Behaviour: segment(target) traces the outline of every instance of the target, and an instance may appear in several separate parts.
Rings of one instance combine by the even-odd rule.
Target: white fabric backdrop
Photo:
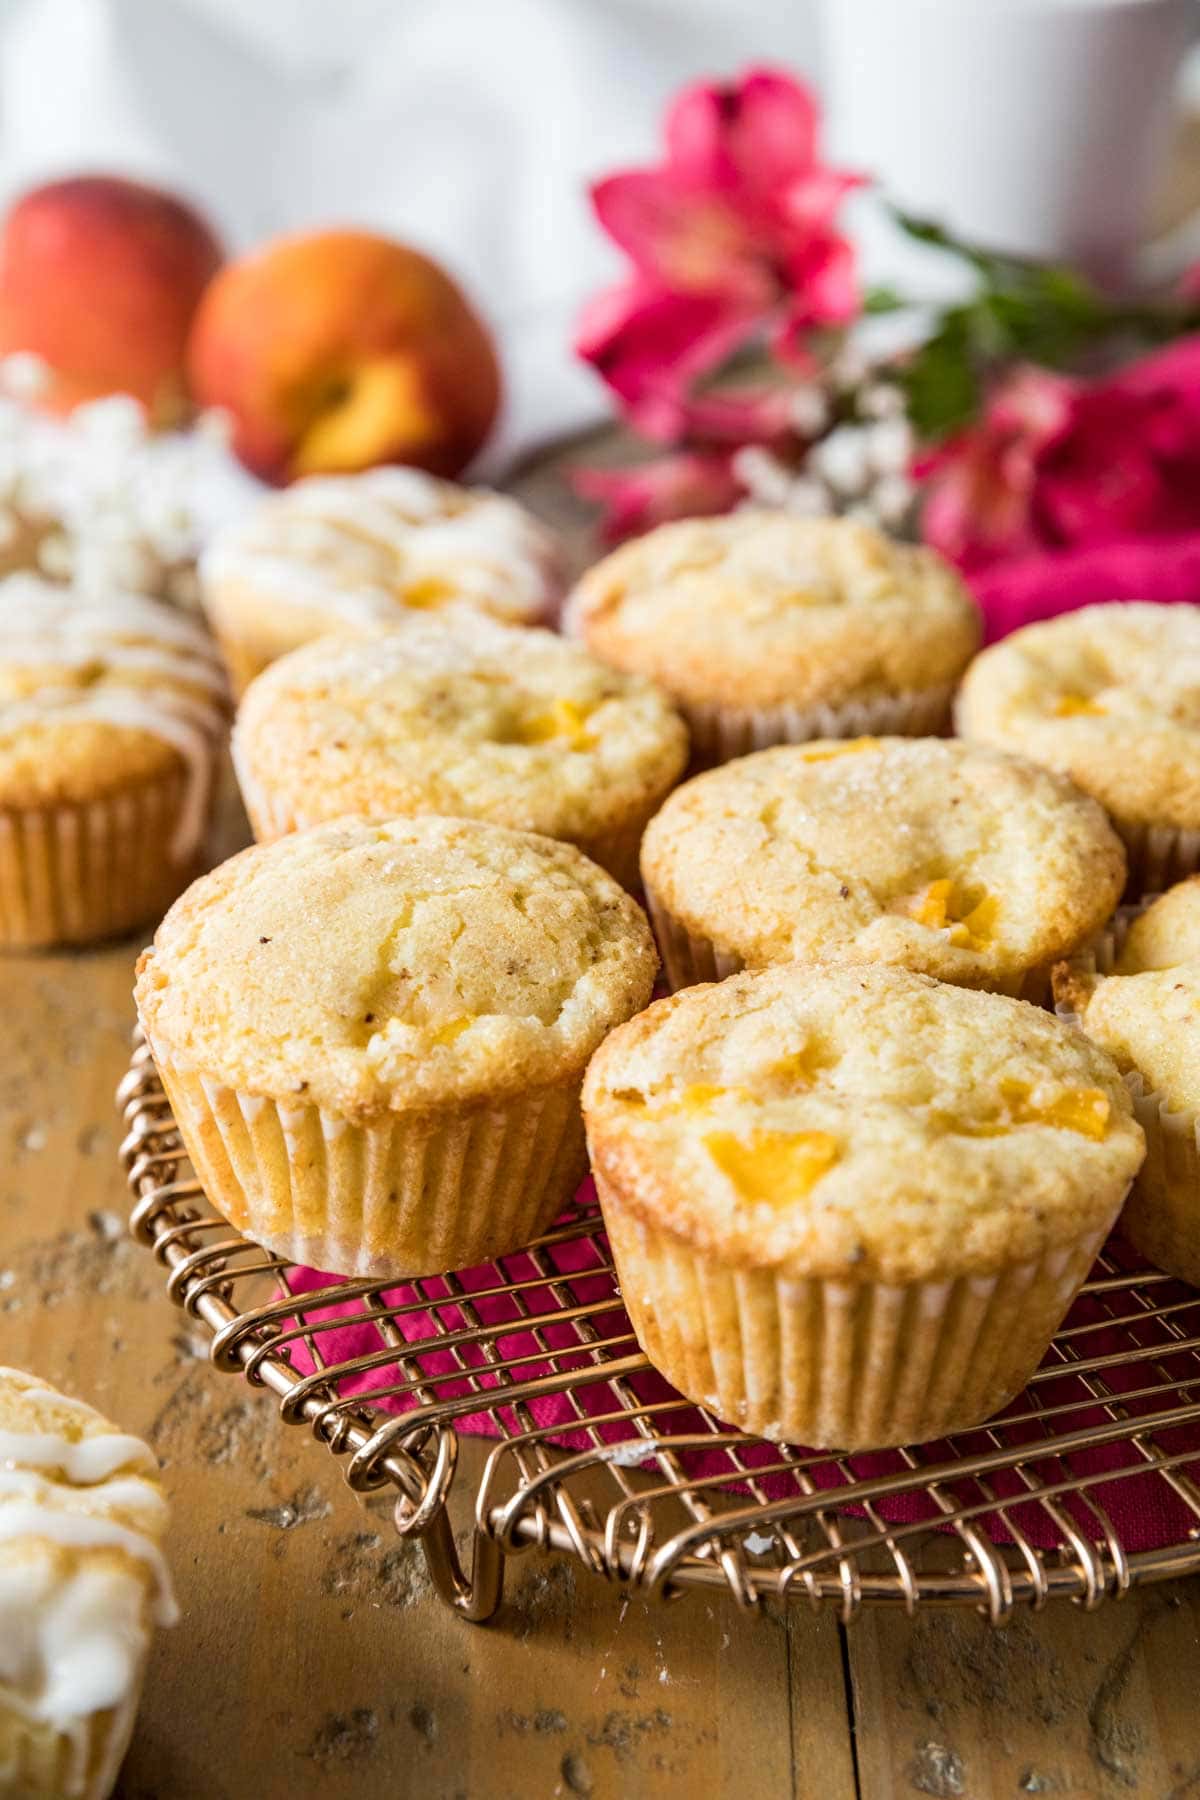
[[[0,0],[0,199],[48,175],[89,168],[129,173],[176,188],[200,201],[234,247],[245,247],[276,231],[351,222],[409,238],[453,268],[500,331],[511,398],[500,446],[488,461],[604,412],[600,386],[568,354],[571,321],[581,299],[613,275],[618,263],[592,221],[583,192],[588,176],[652,155],[662,107],[675,87],[700,74],[730,74],[754,60],[773,59],[812,72],[816,59],[813,0]]]

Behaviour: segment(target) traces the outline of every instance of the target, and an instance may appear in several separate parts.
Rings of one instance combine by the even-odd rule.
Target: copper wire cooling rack
[[[578,1558],[590,1570],[643,1592],[671,1595],[690,1588],[727,1589],[744,1607],[799,1598],[836,1607],[847,1622],[865,1604],[967,1604],[1001,1622],[1017,1607],[1066,1596],[1090,1608],[1136,1584],[1200,1571],[1200,1441],[1200,1293],[1105,1254],[1026,1393],[988,1427],[941,1444],[855,1457],[769,1445],[733,1430],[671,1393],[640,1352],[621,1308],[598,1212],[578,1209],[473,1292],[455,1275],[410,1283],[402,1293],[361,1280],[300,1294],[288,1265],[234,1232],[208,1205],[187,1161],[148,1049],[139,1044],[117,1097],[128,1129],[121,1152],[135,1200],[131,1229],[168,1271],[168,1295],[211,1332],[215,1366],[274,1391],[286,1420],[305,1425],[341,1460],[352,1489],[395,1488],[397,1530],[422,1539],[435,1586],[463,1617],[484,1620],[500,1602],[506,1558],[534,1545]],[[461,1560],[446,1511],[460,1444],[455,1421],[482,1414],[495,1439],[477,1486],[473,1553]],[[373,1329],[375,1349],[337,1362],[325,1309],[334,1305],[348,1322]]]

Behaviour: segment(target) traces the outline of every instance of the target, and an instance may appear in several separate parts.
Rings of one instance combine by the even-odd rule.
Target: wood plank
[[[916,1794],[989,1800],[1036,1793],[1071,1798],[1150,1795],[1173,1800],[1200,1793],[1200,1735],[1196,1713],[1197,1676],[1200,1671],[1200,1580],[1142,1590],[1089,1614],[1069,1605],[1055,1606],[1038,1616],[1020,1615],[1000,1631],[970,1614],[933,1613],[912,1621],[882,1613],[864,1616],[848,1632],[862,1800],[900,1800]]]
[[[206,1366],[203,1335],[167,1302],[157,1266],[123,1234],[129,1199],[118,1165],[113,1089],[127,1061],[133,943],[86,954],[0,961],[0,1004],[6,1021],[0,1100],[0,1360],[34,1368],[152,1440],[176,1511],[171,1545],[185,1622],[161,1639],[121,1793],[128,1800],[293,1800],[310,1794],[366,1800],[414,1793],[502,1800],[537,1794],[740,1794],[752,1770],[756,1792],[852,1800],[854,1791],[837,1625],[800,1613],[788,1624],[738,1614],[732,1603],[695,1595],[674,1606],[631,1600],[562,1560],[530,1555],[512,1565],[509,1602],[495,1625],[476,1629],[454,1618],[431,1591],[419,1548],[396,1539],[386,1497],[363,1504],[350,1494],[328,1454],[301,1429],[282,1426],[270,1398]],[[463,1460],[459,1523],[484,1446],[468,1445]]]

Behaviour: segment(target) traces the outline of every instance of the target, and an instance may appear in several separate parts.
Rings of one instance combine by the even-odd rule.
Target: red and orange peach
[[[185,348],[196,304],[222,259],[221,247],[207,223],[187,204],[155,188],[117,177],[90,175],[55,181],[26,193],[9,211],[0,234],[0,354],[31,351],[47,365],[49,385],[39,399],[56,412],[112,392],[130,393],[143,403],[154,423],[174,423],[186,411]]]
[[[447,478],[459,474],[483,443],[499,410],[500,373],[489,333],[455,283],[436,263],[408,246],[362,231],[340,230],[283,238],[226,267],[211,285],[195,317],[188,362],[192,390],[200,404],[224,408],[232,416],[234,448],[254,473],[276,482],[318,473],[353,472],[381,463],[406,462]]]

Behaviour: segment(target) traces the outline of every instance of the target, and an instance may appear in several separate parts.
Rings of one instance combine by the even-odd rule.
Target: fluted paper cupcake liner
[[[1149,1087],[1140,1073],[1133,1071],[1125,1075],[1136,1117],[1146,1136],[1146,1158],[1134,1181],[1120,1219],[1120,1231],[1130,1244],[1157,1267],[1200,1288],[1200,1118],[1192,1110],[1172,1108],[1165,1091]],[[1084,977],[1111,976],[1131,923],[1149,902],[1121,908],[1102,935],[1070,961],[1073,972]],[[1055,1007],[1060,1017],[1086,1031],[1086,1023],[1065,1003]]]
[[[1146,1158],[1135,1180],[1120,1221],[1121,1234],[1155,1266],[1200,1288],[1200,1121],[1194,1111],[1172,1109],[1164,1091],[1148,1088],[1139,1074],[1126,1075],[1136,1116],[1146,1135]]]
[[[586,1167],[578,1076],[494,1105],[387,1113],[361,1126],[301,1100],[294,1107],[246,1093],[175,1062],[152,1041],[151,1047],[187,1151],[210,1201],[239,1231],[288,1260],[337,1274],[389,1279],[466,1267],[522,1246],[544,1229],[573,1193]]]
[[[655,1367],[685,1395],[734,1425],[771,1440],[846,1450],[880,1448],[926,1441],[974,1427],[1006,1405],[1026,1385],[1085,1278],[1110,1226],[994,1274],[903,1284],[781,1276],[773,1270],[735,1268],[642,1219],[602,1177],[596,1183],[627,1309],[639,1343]]]
[[[159,917],[196,872],[195,855],[181,862],[172,855],[172,839],[183,806],[187,776],[175,770],[159,779],[88,803],[0,810],[0,949],[33,949],[90,942],[123,933]]]
[[[743,970],[745,963],[734,953],[720,948],[711,939],[689,932],[674,916],[647,884],[645,891],[645,901],[670,987],[674,991],[703,982],[720,981]],[[1050,987],[1050,969],[1043,964],[1006,978],[997,977],[988,982],[989,991],[1024,999],[1035,1005],[1045,1005]]]
[[[692,745],[691,771],[710,767],[777,744],[806,742],[821,738],[847,739],[863,736],[898,736],[915,737],[945,734],[949,729],[954,688],[951,683],[914,692],[831,705],[804,707],[788,704],[770,707],[742,708],[675,701],[688,726]]]
[[[23,1800],[107,1800],[114,1788],[132,1733],[143,1679],[140,1671],[131,1691],[119,1706],[90,1715],[75,1732],[61,1731],[48,1724],[6,1716],[0,1702],[0,1791]]]
[[[1130,823],[1114,817],[1112,823],[1125,844],[1128,864],[1126,898],[1129,902],[1161,892],[1200,869],[1200,830]]]

